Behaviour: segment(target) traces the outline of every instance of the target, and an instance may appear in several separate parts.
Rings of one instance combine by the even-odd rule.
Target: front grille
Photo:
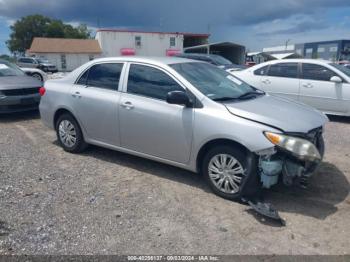
[[[16,96],[27,95],[38,94],[39,92],[40,87],[36,87],[34,88],[26,88],[18,89],[2,90],[1,92],[6,96]]]

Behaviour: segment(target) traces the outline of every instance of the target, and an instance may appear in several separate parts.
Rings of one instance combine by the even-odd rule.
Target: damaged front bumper
[[[290,186],[294,184],[298,184],[303,187],[307,187],[308,179],[314,172],[322,160],[324,153],[324,143],[322,133],[322,127],[310,131],[306,134],[294,133],[283,134],[284,136],[306,140],[311,143],[316,147],[319,154],[319,158],[309,158],[302,156],[300,156],[277,145],[274,147],[256,153],[259,155],[259,171],[263,188],[269,188],[277,183],[280,179],[285,185]]]

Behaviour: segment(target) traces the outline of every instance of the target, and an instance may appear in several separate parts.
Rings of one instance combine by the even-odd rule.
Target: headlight
[[[279,134],[268,132],[264,132],[264,134],[270,142],[279,147],[291,152],[297,157],[300,159],[314,161],[321,160],[321,157],[319,152],[315,145],[310,142],[307,140],[295,137]]]

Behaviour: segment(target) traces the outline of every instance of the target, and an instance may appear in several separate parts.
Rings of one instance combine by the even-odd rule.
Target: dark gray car
[[[33,110],[37,109],[40,101],[40,97],[39,90],[42,85],[42,83],[36,79],[28,76],[21,70],[15,65],[6,61],[0,60],[0,113],[9,113],[23,111]]]

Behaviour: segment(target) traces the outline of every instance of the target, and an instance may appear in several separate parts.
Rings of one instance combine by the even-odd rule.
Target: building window
[[[135,36],[135,46],[139,48],[141,47],[141,36]]]
[[[61,56],[61,66],[62,70],[66,70],[67,66],[66,65],[66,56],[67,55],[63,54]]]
[[[325,52],[325,48],[323,47],[318,47],[317,51],[318,53],[322,53]]]
[[[94,59],[94,55],[89,55],[89,61],[95,60]]]
[[[309,54],[310,54],[314,51],[313,50],[312,48],[308,48],[307,50],[306,48],[306,53]]]
[[[336,46],[331,46],[329,49],[330,52],[337,52],[338,51],[338,47]]]
[[[176,38],[174,37],[170,37],[170,47],[175,47],[176,45]]]
[[[302,53],[302,49],[297,49],[296,52],[297,54],[302,55],[304,55]]]

